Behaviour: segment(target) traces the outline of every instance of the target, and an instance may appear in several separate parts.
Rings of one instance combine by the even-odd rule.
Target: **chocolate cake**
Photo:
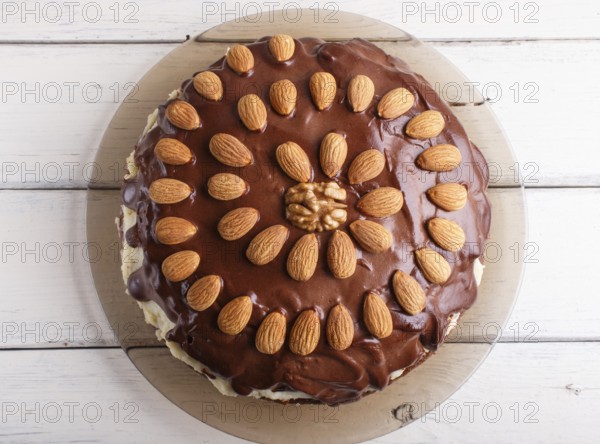
[[[412,71],[404,62],[362,39],[330,44],[315,38],[292,39],[284,34],[229,48],[225,56],[207,68],[190,64],[190,71],[200,70],[149,117],[148,125],[130,157],[122,191],[123,207],[118,223],[123,243],[123,274],[129,294],[138,301],[147,318],[175,355],[209,378],[222,393],[280,400],[334,404],[355,401],[419,365],[439,347],[462,312],[474,303],[482,270],[480,257],[490,224],[486,162],[450,109],[422,77]]]

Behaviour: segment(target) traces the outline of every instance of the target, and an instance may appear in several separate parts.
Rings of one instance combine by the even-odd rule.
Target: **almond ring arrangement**
[[[119,227],[123,242],[123,274],[128,290],[174,355],[206,375],[223,394],[334,404],[357,400],[417,366],[442,343],[460,314],[474,302],[481,273],[480,255],[490,227],[485,161],[450,110],[428,83],[404,64],[362,39],[334,44],[311,38],[296,40],[286,35],[278,35],[247,45],[235,45],[209,69],[198,72],[149,117],[148,126],[128,162]]]

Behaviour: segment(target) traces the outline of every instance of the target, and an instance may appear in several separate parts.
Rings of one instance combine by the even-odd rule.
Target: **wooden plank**
[[[22,191],[0,191],[0,201],[5,209],[0,237],[2,266],[0,272],[3,283],[3,303],[0,309],[0,348],[42,347],[115,346],[116,342],[115,336],[98,300],[90,273],[89,261],[96,261],[107,255],[118,262],[118,245],[104,245],[87,243],[85,231],[85,213],[86,193],[82,191]]]
[[[575,73],[596,72],[600,64],[600,42],[532,42],[528,43],[502,43],[495,45],[474,44],[467,47],[457,44],[445,44],[436,46],[444,55],[457,64],[470,80],[476,83],[492,107],[512,143],[525,186],[600,186],[600,151],[588,148],[596,136],[593,122],[600,120],[600,109],[592,104],[600,102],[600,89],[591,82],[582,81],[564,82]],[[584,109],[585,117],[581,117],[581,111],[565,113],[555,112],[571,102],[576,102]],[[484,145],[493,143],[493,136],[471,133],[473,140],[484,140]],[[501,170],[504,180],[497,183],[507,183],[509,174],[501,164],[490,168]],[[508,170],[515,171],[514,166]]]
[[[89,183],[94,186],[115,187],[123,174],[124,159],[116,157],[94,165],[95,151],[120,101],[149,67],[176,46],[172,45],[59,45],[50,47],[37,45],[0,45],[0,61],[4,70],[3,96],[4,106],[0,107],[0,117],[10,130],[0,133],[0,150],[2,157],[0,172],[0,188],[84,188]],[[600,111],[594,104],[600,99],[600,86],[595,82],[562,82],[574,72],[594,72],[600,62],[600,42],[530,42],[516,45],[498,44],[465,44],[435,45],[437,49],[467,73],[468,77],[481,85],[486,96],[494,100],[500,90],[502,97],[491,105],[513,143],[519,162],[516,166],[509,158],[492,159],[492,185],[513,186],[518,178],[516,172],[521,170],[528,186],[600,186],[600,173],[596,167],[600,160],[600,151],[588,149]],[[478,126],[479,113],[469,107],[455,107],[455,111],[486,154],[497,152],[502,139],[501,134]],[[174,78],[157,89],[155,100],[139,102],[138,120],[163,99],[164,92],[179,85],[179,78]],[[464,99],[464,85],[458,90],[450,83],[439,83],[437,87],[447,98],[456,101]],[[578,101],[579,113],[558,113],[553,111],[572,101]],[[122,131],[130,133],[130,145],[136,139],[138,122],[124,126]],[[221,53],[221,46],[207,45],[205,56],[215,58]],[[56,90],[54,81],[63,97],[56,104],[52,102]],[[69,96],[71,88],[66,82],[75,82],[72,102]],[[96,83],[103,88],[96,103]],[[71,67],[65,81],[63,67],[67,65]],[[26,89],[35,90],[38,83],[39,93],[25,93]],[[577,163],[573,159],[587,159]],[[35,68],[44,65],[44,71]],[[519,94],[515,103],[516,90]]]
[[[301,4],[296,2],[239,1],[207,2],[181,1],[167,11],[159,0],[147,0],[142,3],[101,1],[70,4],[44,0],[36,3],[4,2],[2,9],[2,41],[45,41],[49,40],[80,41],[183,41],[187,35],[195,35],[228,20],[237,20],[240,25],[244,16],[260,13],[267,19],[284,18],[290,23],[296,22]],[[597,24],[599,5],[593,0],[572,0],[567,9],[560,0],[549,0],[542,2],[514,2],[510,0],[471,3],[447,1],[408,1],[391,7],[386,1],[366,2],[359,0],[345,0],[343,4],[334,2],[301,3],[303,7],[314,8],[303,13],[304,17],[321,24],[325,31],[339,27],[341,10],[364,15],[399,27],[422,38],[437,39],[483,39],[596,38],[600,36]],[[380,30],[363,27],[348,30],[353,34],[368,36],[387,36]],[[326,8],[317,14],[316,8]]]
[[[48,46],[38,45],[11,45],[0,47],[0,63],[5,67],[0,117],[11,130],[0,133],[0,149],[2,153],[1,186],[24,188],[86,187],[89,182],[110,181],[116,183],[123,175],[122,163],[116,162],[114,166],[102,169],[94,163],[95,153],[103,133],[118,106],[135,87],[135,82],[155,63],[172,49],[175,45],[148,45],[138,46],[116,45],[97,46],[85,45]],[[38,66],[44,66],[43,72]]]
[[[185,442],[200,435],[205,442],[244,442],[214,430],[179,410],[150,385],[138,372],[121,350],[107,349],[103,350],[23,351],[4,351],[0,363],[0,376],[3,382],[2,411],[4,415],[2,433],[5,442],[68,442],[86,439],[95,442],[114,442],[117,432],[136,442],[156,441]],[[498,344],[480,368],[453,396],[428,415],[393,433],[369,442],[383,443],[436,441],[455,442],[516,442],[527,436],[538,442],[589,442],[594,439],[595,419],[600,412],[600,375],[596,370],[600,364],[600,343],[548,343],[544,344]],[[253,428],[257,414],[268,415],[269,410],[245,409],[224,410],[221,404],[212,403],[205,408],[207,418],[221,417],[228,421],[247,422],[249,428]],[[386,413],[392,421],[400,421],[419,411],[423,406],[398,403],[398,410]],[[450,344],[457,363],[468,358],[472,344]],[[324,426],[325,414],[332,421],[341,418],[339,410],[319,410],[315,427]],[[292,426],[295,407],[288,417]]]
[[[570,338],[580,340],[598,340],[600,336],[594,333],[600,302],[595,289],[595,247],[598,243],[600,228],[600,207],[594,203],[600,202],[600,190],[596,188],[578,189],[544,189],[526,191],[529,231],[527,244],[510,250],[513,259],[525,262],[525,273],[518,302],[502,339],[509,341],[563,340]],[[581,258],[581,250],[592,249],[591,259]],[[580,331],[578,323],[585,325]],[[590,297],[582,295],[590,293]]]
[[[117,265],[116,245],[87,244],[84,221],[86,193],[82,191],[1,191],[0,203],[4,211],[3,228],[1,236],[2,264],[0,271],[5,297],[0,312],[0,348],[30,348],[88,346],[113,346],[117,344],[98,300],[89,270],[89,260],[97,260],[102,253]],[[596,314],[600,309],[600,300],[593,291],[585,290],[595,288],[595,249],[581,247],[590,244],[590,232],[598,231],[597,223],[600,219],[600,206],[589,204],[600,199],[600,189],[531,189],[526,191],[529,219],[529,240],[527,245],[502,245],[500,250],[491,246],[489,253],[490,261],[499,251],[519,261],[527,261],[521,293],[512,316],[502,337],[502,341],[546,341],[599,340]],[[452,337],[454,341],[490,341],[498,335],[499,325],[493,321],[487,324],[467,324]],[[497,189],[489,191],[496,217],[509,218],[511,209],[498,205],[499,193],[509,191]],[[118,325],[133,340],[147,340],[143,325]],[[108,209],[118,198],[118,192],[106,191],[104,198]],[[483,315],[476,304],[469,313],[470,322],[477,322]],[[495,278],[488,274],[485,280],[493,288]]]

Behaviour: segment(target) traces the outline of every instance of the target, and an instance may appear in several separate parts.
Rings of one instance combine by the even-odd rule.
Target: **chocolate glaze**
[[[277,63],[268,50],[266,37],[248,46],[255,58],[255,68],[243,77],[230,70],[223,57],[209,68],[221,78],[225,92],[222,102],[206,101],[194,90],[191,79],[182,83],[182,97],[197,109],[203,125],[195,131],[178,130],[165,118],[165,105],[159,107],[158,126],[142,137],[135,149],[135,162],[139,169],[138,177],[123,186],[123,204],[137,212],[137,224],[126,235],[127,241],[144,248],[144,265],[129,277],[128,290],[135,299],[155,301],[175,324],[166,339],[179,343],[185,352],[229,380],[238,394],[248,394],[252,389],[299,390],[329,405],[359,399],[369,387],[382,388],[389,384],[392,371],[417,365],[443,341],[450,314],[467,309],[475,300],[477,288],[472,269],[490,229],[490,206],[485,194],[487,186],[486,163],[478,149],[471,143],[454,114],[422,77],[412,72],[405,63],[363,40],[355,39],[345,43],[328,43],[312,38],[297,39],[294,57],[286,63]],[[348,191],[348,222],[339,228],[348,231],[348,223],[363,217],[355,208],[359,197],[381,185],[401,188],[406,201],[400,213],[378,221],[393,233],[393,247],[383,254],[370,254],[357,247],[358,263],[356,274],[345,280],[334,279],[326,264],[326,245],[332,232],[317,233],[321,251],[317,269],[310,282],[294,282],[286,272],[286,260],[293,243],[306,232],[292,226],[285,218],[284,192],[296,183],[280,170],[275,159],[275,148],[284,141],[295,141],[307,152],[315,172],[315,181],[329,181],[319,166],[319,144],[326,133],[333,131],[344,134],[348,143],[348,159],[336,181]],[[262,319],[272,310],[280,310],[288,320],[288,332],[298,313],[314,307],[321,319],[321,337],[315,352],[303,358],[292,353],[286,343],[277,355],[259,354],[254,345],[255,333]],[[243,255],[254,234],[275,223],[290,227],[290,237],[275,262],[259,267],[251,264]],[[254,153],[254,164],[241,169],[222,166],[210,154],[207,143],[216,132],[226,132],[239,138]],[[427,306],[423,312],[412,317],[402,312],[391,291],[391,277],[398,268],[414,276],[427,292]],[[394,334],[380,341],[368,333],[362,319],[363,296],[372,289],[380,293],[392,312]],[[327,345],[324,332],[327,313],[336,303],[343,303],[353,315],[356,333],[351,348],[338,352]],[[450,173],[424,172],[413,164],[423,149],[441,143],[456,144],[462,155],[462,166]],[[251,232],[238,241],[226,242],[217,234],[217,222],[227,212],[242,205],[259,209],[261,218]],[[254,305],[250,322],[241,334],[232,337],[219,331],[216,321],[219,310],[230,300],[241,295],[250,295]],[[437,248],[424,229],[427,220],[438,215],[459,223],[466,233],[466,246],[456,254]],[[374,180],[350,187],[346,175],[350,163],[358,153],[372,146],[386,154],[386,169]],[[429,284],[415,264],[413,250],[425,246],[438,250],[452,265],[452,276],[444,286]],[[225,286],[214,305],[200,314],[189,308],[185,297],[188,287],[200,277],[210,274],[221,275]],[[180,216],[197,224],[198,234],[178,246],[159,245],[153,233],[156,221],[165,216]],[[161,263],[168,255],[187,248],[201,253],[201,265],[191,277],[180,283],[168,282],[160,272]],[[460,182],[468,187],[468,204],[459,211],[445,212],[429,202],[424,191],[439,182]],[[235,172],[251,185],[248,194],[227,203],[213,199],[207,194],[207,179],[216,172]],[[439,110],[445,117],[447,127],[438,137],[424,141],[407,138],[403,130],[410,118],[427,109]],[[172,177],[187,183],[195,190],[189,198],[175,205],[157,205],[148,198],[148,186],[160,177]],[[268,107],[268,125],[263,132],[249,132],[238,118],[236,101],[246,93],[257,93]],[[376,117],[376,102],[388,91],[401,85],[415,94],[415,104],[409,112],[391,121]],[[339,86],[332,108],[319,112],[311,101],[307,80],[315,71],[332,72]],[[294,113],[286,118],[275,113],[269,106],[268,93],[271,83],[287,78],[297,86],[299,98]],[[351,113],[345,91],[351,78],[359,73],[369,76],[375,84],[375,98],[365,113]],[[192,162],[183,166],[167,166],[152,153],[156,142],[163,137],[174,137],[188,145],[195,155]]]

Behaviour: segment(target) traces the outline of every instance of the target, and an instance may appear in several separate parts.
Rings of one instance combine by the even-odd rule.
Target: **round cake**
[[[321,402],[331,405],[358,400],[418,366],[442,343],[461,314],[474,303],[483,267],[480,259],[490,226],[486,162],[448,106],[422,77],[404,63],[363,39],[331,44],[315,38],[295,39],[280,34],[245,45],[230,46],[224,57],[184,82],[152,115],[128,162],[122,191],[123,205],[118,224],[122,242],[122,270],[128,293],[135,299],[173,354],[206,376],[221,393],[285,401]]]

